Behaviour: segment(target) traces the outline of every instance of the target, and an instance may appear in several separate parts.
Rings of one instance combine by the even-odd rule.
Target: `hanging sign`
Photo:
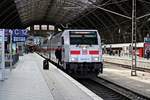
[[[12,41],[15,42],[25,42],[27,38],[28,34],[26,33],[29,32],[25,29],[14,29],[13,32],[12,37]]]
[[[144,52],[145,58],[147,55],[147,50],[150,50],[150,37],[148,33],[146,38],[145,36],[144,39]]]
[[[144,40],[145,43],[150,43],[150,38],[149,37],[145,37]]]
[[[144,53],[145,57],[146,55],[147,50],[150,50],[150,43],[144,43]]]

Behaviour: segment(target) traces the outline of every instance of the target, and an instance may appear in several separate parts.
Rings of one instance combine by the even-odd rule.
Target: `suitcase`
[[[48,70],[49,68],[49,64],[48,60],[43,60],[43,68],[44,70]]]

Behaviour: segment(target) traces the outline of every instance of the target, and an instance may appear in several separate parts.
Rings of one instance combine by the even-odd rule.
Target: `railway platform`
[[[20,58],[19,62],[15,65],[16,68],[12,70],[12,72],[8,74],[8,79],[4,81],[0,81],[0,100],[103,100],[95,94],[79,83],[67,75],[50,63],[49,64],[49,70],[43,70],[43,61],[44,59],[42,57],[35,53],[31,54],[27,54],[21,57]]]
[[[116,84],[120,86],[128,89],[132,91],[147,97],[150,98],[150,73],[141,71],[137,71],[137,76],[131,76],[131,70],[126,68],[123,68],[118,65],[108,63],[104,63],[104,70],[103,74],[99,74],[99,78],[100,77],[104,79]]]
[[[132,56],[120,56],[116,55],[112,56],[105,54],[103,55],[104,61],[105,62],[117,64],[131,66],[132,62]],[[150,71],[150,59],[146,60],[148,59],[144,58],[137,56],[137,67],[142,68],[149,69]]]

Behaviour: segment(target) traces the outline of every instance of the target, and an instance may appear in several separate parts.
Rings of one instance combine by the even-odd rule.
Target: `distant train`
[[[55,52],[56,49],[59,45],[62,49],[62,62],[63,68],[66,72],[78,75],[90,75],[90,73],[98,75],[98,74],[103,72],[103,63],[102,54],[101,39],[99,34],[97,30],[65,30],[62,32],[57,34],[50,37],[48,41],[48,48],[52,48],[51,49],[49,53],[49,57],[52,61],[56,61]]]
[[[35,37],[32,36],[28,37],[25,43],[25,51],[28,52],[32,52],[37,51],[38,47],[37,44],[34,43],[34,38]]]

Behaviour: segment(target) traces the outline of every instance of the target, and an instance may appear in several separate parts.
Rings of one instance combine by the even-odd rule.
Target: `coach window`
[[[61,38],[62,45],[64,45],[64,37]]]

